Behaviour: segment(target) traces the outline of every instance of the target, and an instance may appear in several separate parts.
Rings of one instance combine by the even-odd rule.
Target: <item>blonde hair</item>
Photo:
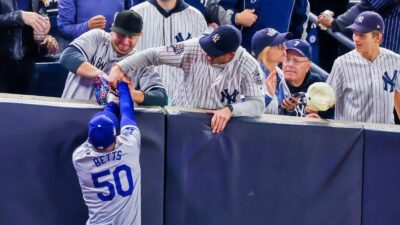
[[[257,59],[259,62],[263,62],[263,57],[266,53],[271,47],[272,46],[268,46],[264,48],[259,54],[257,58]]]

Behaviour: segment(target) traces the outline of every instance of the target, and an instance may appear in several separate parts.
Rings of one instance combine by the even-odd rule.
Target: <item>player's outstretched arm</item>
[[[127,83],[123,82],[119,82],[117,85],[118,87],[120,98],[120,104],[121,122],[120,126],[122,128],[129,125],[133,126],[137,126],[137,124],[134,112],[134,107],[130,93],[129,88]]]

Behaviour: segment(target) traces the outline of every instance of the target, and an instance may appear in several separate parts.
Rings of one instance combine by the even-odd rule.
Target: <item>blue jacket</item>
[[[57,24],[60,32],[62,36],[66,39],[70,41],[78,37],[85,32],[88,31],[88,22],[90,18],[97,15],[101,15],[105,16],[107,22],[105,30],[109,32],[113,21],[115,13],[126,9],[130,9],[133,4],[132,0],[65,0],[59,0],[59,10],[57,20]]]
[[[280,32],[286,32],[291,31],[295,37],[292,38],[305,38],[304,32],[307,26],[309,7],[308,0],[222,0],[218,3],[226,10],[230,10],[234,12],[231,17],[231,24],[235,24],[235,15],[245,9],[255,9],[255,14],[259,17],[251,27],[237,27],[242,30],[243,37],[242,40],[242,46],[246,48],[251,53],[251,39],[255,32],[261,29],[268,28],[273,28]]]

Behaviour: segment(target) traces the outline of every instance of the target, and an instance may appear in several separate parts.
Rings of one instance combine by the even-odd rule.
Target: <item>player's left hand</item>
[[[48,51],[48,54],[56,54],[58,50],[58,44],[56,39],[50,35],[47,35],[44,41],[43,42],[43,43],[46,47]]]
[[[224,107],[224,108],[217,110],[208,110],[207,112],[211,114],[213,114],[213,116],[211,120],[211,128],[213,133],[218,133],[224,130],[225,126],[232,116],[232,113],[228,107]]]

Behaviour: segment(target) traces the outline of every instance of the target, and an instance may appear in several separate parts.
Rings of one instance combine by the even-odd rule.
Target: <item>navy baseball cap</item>
[[[274,29],[272,28],[266,28],[261,30],[260,30],[255,33],[252,38],[251,46],[252,46],[253,55],[257,58],[264,48],[270,46],[275,46],[279,45],[283,43],[293,35],[289,32],[285,33],[280,33]]]
[[[141,32],[143,27],[143,21],[141,15],[134,11],[130,10],[123,10],[125,11],[118,12],[115,16],[114,22],[111,28],[111,31],[125,35],[134,36]]]
[[[292,50],[296,52],[301,55],[301,56],[306,57],[310,60],[312,59],[312,49],[308,42],[304,40],[298,39],[294,39],[292,40],[286,41],[286,44],[287,50]]]
[[[378,13],[371,11],[365,11],[361,13],[360,13],[352,25],[348,26],[347,28],[358,32],[363,34],[368,33],[374,30],[375,30],[379,31],[383,33],[384,29],[384,23],[383,19]]]
[[[99,112],[93,116],[89,123],[88,130],[88,136],[92,145],[97,149],[104,149],[108,147],[115,141],[116,137],[116,130],[118,126],[118,119],[116,115],[112,113],[106,112]]]
[[[199,39],[199,43],[202,48],[209,56],[214,57],[218,57],[237,50],[241,43],[242,37],[241,32],[236,28],[230,25],[223,25],[216,29],[210,34],[204,36]]]

